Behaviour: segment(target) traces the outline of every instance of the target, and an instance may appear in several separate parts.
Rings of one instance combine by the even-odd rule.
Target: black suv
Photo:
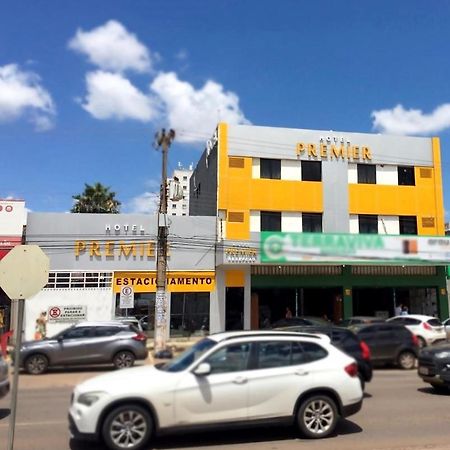
[[[418,367],[418,374],[422,379],[424,381],[428,383],[437,391],[448,391],[450,388],[450,344],[441,344],[431,347],[427,347],[421,350],[419,354]]]
[[[419,345],[418,338],[412,333],[405,326],[394,323],[389,323],[375,323],[371,324],[357,325],[350,327],[357,335],[361,339],[370,347],[372,364],[392,364],[397,365],[401,368],[406,370],[414,368],[419,349]]]
[[[301,325],[277,328],[277,329],[287,331],[314,333],[324,334],[330,337],[331,343],[336,347],[343,351],[355,359],[358,365],[358,373],[363,389],[364,389],[366,382],[370,382],[372,378],[372,368],[370,352],[368,345],[359,338],[350,330],[329,324],[330,325]]]

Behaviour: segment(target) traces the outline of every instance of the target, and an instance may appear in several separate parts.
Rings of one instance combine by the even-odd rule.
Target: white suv
[[[69,413],[71,437],[102,439],[109,449],[142,449],[151,437],[158,433],[193,428],[264,422],[295,422],[307,438],[322,438],[333,432],[339,417],[345,417],[360,411],[363,395],[358,376],[358,368],[355,360],[331,345],[328,336],[277,331],[255,332],[241,331],[215,334],[201,340],[177,358],[165,364],[129,369],[96,377],[79,384],[74,390]]]
[[[386,320],[389,322],[394,322],[405,326],[414,334],[418,337],[420,347],[424,347],[440,341],[446,341],[446,334],[443,324],[436,318],[431,316],[411,314],[407,315],[402,315],[393,317]]]

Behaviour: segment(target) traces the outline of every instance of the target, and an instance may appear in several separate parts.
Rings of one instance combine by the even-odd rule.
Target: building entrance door
[[[225,331],[238,330],[242,330],[244,325],[244,287],[226,287],[225,310]]]

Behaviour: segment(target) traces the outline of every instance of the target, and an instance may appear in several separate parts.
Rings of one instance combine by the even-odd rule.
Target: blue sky
[[[180,162],[185,166],[196,163],[219,118],[234,123],[314,129],[440,136],[446,210],[450,212],[450,132],[450,60],[448,56],[450,37],[450,2],[414,1],[325,1],[151,0],[80,0],[2,1],[0,20],[0,155],[1,161],[0,198],[23,198],[31,211],[70,211],[73,195],[82,192],[85,183],[101,182],[115,191],[124,212],[144,212],[152,208],[159,188],[161,157],[151,146],[155,131],[163,126],[176,128],[178,136],[169,153],[169,174]]]

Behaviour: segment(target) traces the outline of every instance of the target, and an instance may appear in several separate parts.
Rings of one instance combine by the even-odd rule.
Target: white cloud
[[[213,133],[217,122],[222,121],[232,124],[250,124],[239,107],[239,97],[233,92],[225,91],[221,84],[208,80],[201,89],[196,90],[189,82],[179,80],[176,73],[160,73],[152,82],[151,88],[158,96],[164,105],[169,127],[177,130],[177,140],[183,142],[194,142],[203,141]]]
[[[126,210],[130,213],[143,214],[153,214],[157,212],[159,207],[159,194],[152,192],[146,192],[132,199],[124,205]]]
[[[157,113],[157,104],[156,100],[138,90],[130,81],[119,74],[101,71],[89,72],[86,76],[87,92],[86,96],[82,101],[82,107],[94,117],[98,119],[115,119],[119,120],[132,119],[143,122],[147,122],[153,119]]]
[[[374,129],[378,130],[384,133],[403,135],[423,135],[435,133],[442,131],[450,127],[450,104],[443,104],[437,107],[434,111],[429,114],[424,113],[418,109],[411,109],[407,110],[400,104],[391,109],[386,109],[372,112],[373,124]]]
[[[74,38],[69,41],[69,48],[84,54],[88,57],[89,61],[104,70],[108,70],[120,72],[128,70],[133,70],[139,72],[150,72],[152,65],[151,57],[149,50],[131,33],[120,23],[114,20],[110,20],[103,25],[96,28],[90,31],[85,31],[78,29]]]
[[[34,124],[37,131],[44,131],[49,129],[54,125],[52,120],[55,113],[55,107],[51,96],[48,91],[42,87],[39,76],[35,73],[31,71],[23,71],[15,64],[9,64],[4,66],[0,66],[0,122],[5,122],[14,120],[24,116]]]

